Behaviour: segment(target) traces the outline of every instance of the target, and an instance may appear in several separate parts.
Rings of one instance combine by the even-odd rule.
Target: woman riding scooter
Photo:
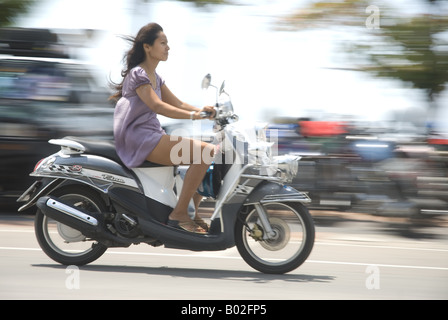
[[[161,26],[155,23],[149,23],[140,29],[136,37],[128,39],[133,43],[132,47],[126,54],[126,68],[122,71],[123,81],[119,84],[114,85],[116,92],[111,98],[117,100],[114,116],[114,135],[117,153],[124,164],[129,168],[139,167],[145,161],[166,165],[190,165],[184,179],[184,185],[177,204],[169,216],[168,225],[188,231],[202,234],[208,232],[208,224],[198,216],[198,207],[202,198],[196,191],[212,161],[214,154],[214,146],[201,141],[186,138],[167,135],[162,128],[156,114],[176,119],[202,119],[201,112],[207,112],[212,119],[216,113],[212,106],[205,106],[202,110],[180,100],[170,91],[164,81],[156,72],[159,61],[167,61],[169,48],[167,38]],[[190,152],[187,160],[183,154],[174,154],[174,147],[180,143],[188,146],[190,151],[200,148],[201,152]],[[196,211],[194,221],[188,216],[188,205],[192,197]],[[188,149],[180,148],[180,152]]]

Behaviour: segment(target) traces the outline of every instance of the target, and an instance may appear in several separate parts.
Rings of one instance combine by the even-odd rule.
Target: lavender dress
[[[135,90],[143,84],[151,84],[149,78],[143,68],[137,66],[131,70],[125,78],[123,83],[122,96],[118,101],[115,108],[114,117],[114,135],[117,154],[128,168],[133,168],[141,165],[159,142],[162,136],[166,134],[162,128],[156,114],[140,99]],[[162,78],[156,74],[157,82],[156,94],[161,98],[161,87],[164,83]]]

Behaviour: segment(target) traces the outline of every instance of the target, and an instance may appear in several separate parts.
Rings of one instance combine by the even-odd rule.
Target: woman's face
[[[168,45],[168,40],[164,32],[160,32],[158,38],[155,40],[153,45],[151,46],[148,44],[144,44],[144,48],[147,54],[151,58],[160,61],[166,61],[168,58],[168,52],[170,48]]]

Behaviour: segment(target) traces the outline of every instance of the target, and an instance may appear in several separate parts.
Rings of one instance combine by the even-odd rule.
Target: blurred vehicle
[[[1,203],[10,202],[6,199],[15,200],[25,190],[31,181],[29,175],[37,160],[51,152],[57,151],[56,147],[49,145],[47,141],[53,138],[59,138],[69,135],[100,137],[104,139],[112,139],[113,107],[108,101],[109,92],[97,84],[87,64],[69,58],[67,53],[68,49],[58,43],[57,35],[46,29],[0,29],[0,193]]]
[[[425,218],[448,214],[448,153],[444,151],[445,141],[438,137],[436,141],[433,134],[428,140],[417,131],[398,131],[394,128],[374,128],[352,123],[344,123],[336,121],[317,121],[289,119],[289,121],[277,120],[269,126],[270,130],[276,130],[275,134],[278,138],[278,154],[288,153],[302,156],[299,173],[290,185],[297,189],[307,191],[313,201],[308,207],[315,210],[329,210],[359,212],[391,217]]]

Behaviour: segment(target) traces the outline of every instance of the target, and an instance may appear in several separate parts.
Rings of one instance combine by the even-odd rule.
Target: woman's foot
[[[178,229],[199,234],[206,234],[208,230],[209,229],[205,229],[192,220],[186,221],[181,221],[168,219],[168,221],[167,225]]]
[[[195,217],[195,219],[193,220],[195,223],[206,231],[208,232],[210,227],[209,226],[203,219],[199,217]]]

